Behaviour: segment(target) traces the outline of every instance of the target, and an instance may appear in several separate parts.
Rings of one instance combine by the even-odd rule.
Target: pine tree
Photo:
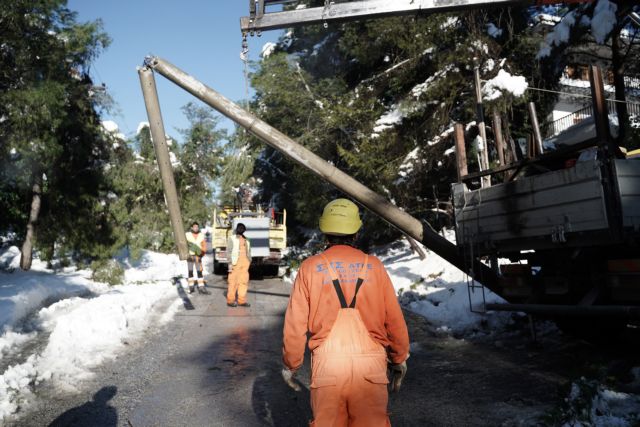
[[[58,242],[64,242],[74,249],[81,249],[89,233],[96,232],[100,235],[106,231],[100,226],[101,219],[96,214],[95,197],[101,189],[101,167],[110,156],[99,129],[100,123],[96,112],[97,102],[91,93],[92,83],[88,73],[88,67],[97,54],[110,43],[99,21],[81,24],[76,22],[76,15],[67,9],[63,0],[17,0],[3,5],[0,15],[0,37],[3,41],[0,57],[0,136],[3,148],[0,154],[2,177],[0,203],[9,217],[2,221],[3,232],[15,232],[23,242],[21,268],[30,269],[31,254],[37,230],[39,247],[50,249]],[[79,236],[82,226],[69,218],[84,218],[81,224],[90,226],[84,235]]]
[[[447,153],[452,144],[452,126],[454,122],[469,123],[475,120],[475,103],[473,81],[474,66],[479,66],[484,80],[492,79],[501,68],[513,74],[524,75],[532,86],[540,86],[542,80],[539,68],[531,67],[541,36],[529,29],[530,10],[520,8],[507,8],[485,13],[476,11],[457,14],[441,14],[424,17],[390,18],[331,25],[326,30],[320,26],[301,27],[287,33],[280,41],[275,51],[261,61],[252,77],[252,83],[256,91],[253,107],[263,119],[378,192],[386,195],[412,214],[427,219],[435,199],[447,200],[455,172],[453,158]],[[256,174],[262,178],[265,193],[274,193],[291,213],[292,223],[314,228],[323,204],[339,193],[301,167],[292,164],[269,147],[256,158]],[[496,109],[509,116],[511,131],[525,133],[528,125],[523,106],[526,98],[511,97],[507,94],[485,105],[489,111]],[[368,214],[364,222],[371,241],[384,241],[398,234]],[[551,97],[531,97],[541,104],[539,110],[543,115],[552,104]],[[503,30],[500,36],[490,35],[488,29]]]
[[[223,146],[226,139],[226,131],[219,128],[220,117],[214,115],[209,107],[199,106],[193,103],[189,103],[182,108],[189,122],[189,128],[181,130],[184,140],[180,153],[180,166],[176,178],[178,189],[182,199],[182,209],[184,220],[189,223],[193,221],[204,222],[212,215],[213,189],[214,181],[218,179],[224,166]]]

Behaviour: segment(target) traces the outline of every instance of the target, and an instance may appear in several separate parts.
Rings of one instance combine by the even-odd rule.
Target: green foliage
[[[331,26],[328,30],[318,26],[297,28],[283,37],[274,53],[255,65],[252,81],[256,94],[251,107],[267,122],[376,191],[387,196],[413,215],[427,219],[437,200],[448,200],[451,182],[455,180],[454,158],[444,152],[453,145],[451,128],[454,122],[468,123],[476,119],[473,79],[474,66],[479,65],[484,80],[492,78],[498,73],[500,62],[506,71],[525,76],[531,86],[541,86],[541,71],[531,66],[541,37],[529,29],[527,11],[518,7],[481,12],[380,19]],[[332,198],[343,195],[317,177],[270,148],[264,148],[256,157],[254,175],[262,179],[262,202],[270,201],[289,211],[290,225],[317,228],[317,219],[324,204]],[[510,129],[518,130],[527,128],[527,114],[523,107],[527,99],[504,96],[486,105],[487,112],[496,109],[503,113]],[[397,232],[372,214],[365,214],[361,245],[387,241],[398,236]],[[503,29],[503,35],[496,39],[489,36],[486,29],[491,22]],[[551,105],[551,97],[541,98],[537,95],[533,98],[543,104],[538,108],[542,116]],[[467,140],[472,140],[477,130],[472,126]],[[469,145],[470,159],[473,167],[473,147]]]
[[[112,164],[107,173],[111,189],[105,200],[105,209],[109,216],[108,224],[112,227],[111,253],[126,247],[133,258],[138,258],[144,249],[165,252],[175,251],[175,244],[166,207],[162,185],[148,126],[144,126],[134,138],[127,143],[116,141]],[[220,168],[216,166],[219,162],[225,133],[218,128],[220,122],[208,109],[189,104],[183,108],[190,122],[190,127],[182,131],[185,142],[180,146],[171,138],[167,139],[185,228],[193,221],[206,222],[211,209],[212,183],[218,177]]]
[[[183,219],[188,223],[195,221],[203,223],[210,217],[212,211],[213,189],[213,184],[220,176],[223,166],[224,142],[227,138],[226,131],[219,128],[220,117],[214,115],[209,107],[200,106],[194,103],[189,103],[183,107],[183,111],[190,123],[190,127],[181,131],[184,141],[179,153],[180,166],[176,170],[176,183],[181,196]]]
[[[99,200],[106,186],[102,168],[109,160],[111,154],[108,142],[101,130],[97,111],[100,101],[94,98],[88,70],[91,62],[109,43],[109,38],[102,30],[100,21],[81,24],[76,22],[76,14],[68,10],[62,0],[18,0],[4,3],[0,11],[0,38],[3,42],[0,52],[0,186],[0,210],[4,213],[0,225],[0,233],[14,232],[19,241],[24,235],[34,182],[42,181],[42,206],[39,217],[36,246],[51,255],[55,244],[79,256],[97,256],[111,239],[102,207]]]
[[[90,267],[92,271],[92,280],[97,282],[106,283],[112,286],[119,285],[124,282],[124,269],[116,259],[104,259],[92,262]]]

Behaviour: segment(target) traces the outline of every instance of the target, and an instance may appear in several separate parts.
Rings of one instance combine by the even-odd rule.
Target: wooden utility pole
[[[505,145],[503,136],[502,131],[502,122],[501,117],[498,111],[494,109],[493,116],[493,127],[494,135],[498,157],[501,166],[506,166],[504,150]]]
[[[138,69],[139,76],[149,122],[152,140],[154,147],[165,196],[165,200],[167,207],[180,260],[187,260],[189,255],[179,203],[172,166],[170,160],[169,152],[166,141],[166,135],[162,118],[155,80],[152,70],[146,66]]]
[[[462,177],[468,175],[467,161],[466,150],[464,136],[464,128],[462,124],[456,123],[455,126],[455,139],[456,161],[458,178],[458,182],[462,182]]]
[[[477,123],[480,137],[482,141],[482,150],[479,150],[480,158],[481,162],[480,169],[482,171],[489,169],[488,148],[483,107],[482,102],[482,95],[479,66],[477,64],[474,69],[475,85],[476,101]],[[491,177],[488,175],[481,178],[482,186],[483,188],[491,186]]]

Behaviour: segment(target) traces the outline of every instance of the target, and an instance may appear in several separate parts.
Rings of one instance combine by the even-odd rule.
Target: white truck
[[[216,208],[213,215],[212,238],[212,244],[214,252],[214,274],[224,274],[228,267],[227,241],[234,231],[238,223],[243,223],[246,227],[245,235],[251,242],[252,265],[262,267],[263,274],[270,276],[278,275],[279,268],[282,262],[287,243],[286,234],[286,210],[277,213],[272,207],[265,210],[258,204],[249,209],[244,209],[228,206]]]

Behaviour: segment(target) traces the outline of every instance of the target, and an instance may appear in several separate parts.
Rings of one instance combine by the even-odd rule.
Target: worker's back
[[[301,316],[306,316],[306,326],[311,334],[308,347],[313,351],[326,339],[330,332],[341,306],[328,268],[333,268],[339,281],[348,304],[353,300],[358,278],[362,276],[364,280],[358,292],[356,307],[372,339],[386,347],[390,346],[390,356],[396,355],[396,351],[403,354],[397,354],[399,359],[404,360],[408,346],[406,326],[393,286],[383,265],[377,257],[369,255],[364,267],[366,253],[347,245],[335,245],[318,255],[309,258],[302,263],[297,277],[291,300],[307,299],[308,313],[290,310],[285,323],[301,324]],[[306,336],[285,336],[285,340],[306,341]],[[296,343],[290,348],[300,348],[300,344]],[[300,355],[291,355],[293,359],[297,359]],[[298,360],[290,360],[293,366]],[[332,265],[327,266],[325,258]]]

